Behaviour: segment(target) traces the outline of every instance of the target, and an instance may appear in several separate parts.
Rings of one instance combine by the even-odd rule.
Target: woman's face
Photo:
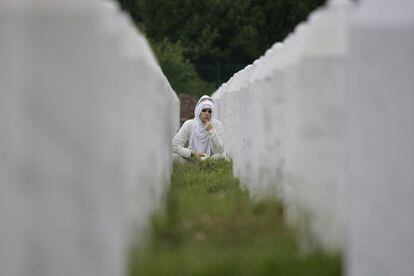
[[[203,123],[207,123],[206,122],[211,120],[211,114],[212,110],[209,108],[203,108],[201,111],[200,115],[200,119]]]

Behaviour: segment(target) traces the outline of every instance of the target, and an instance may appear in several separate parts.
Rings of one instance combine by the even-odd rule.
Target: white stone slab
[[[413,107],[414,101],[414,27],[412,13],[414,6],[413,1],[361,1],[361,8],[356,15],[350,33],[350,53],[348,89],[350,93],[350,118],[351,178],[348,192],[349,198],[350,219],[347,258],[348,275],[414,275],[414,166],[414,111]]]

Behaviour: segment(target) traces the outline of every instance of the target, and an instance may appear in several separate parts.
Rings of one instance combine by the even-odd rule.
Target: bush
[[[176,93],[183,93],[196,96],[200,96],[206,94],[210,94],[215,90],[214,84],[206,82],[200,78],[192,63],[184,57],[183,48],[180,42],[173,43],[168,40],[168,38],[165,38],[159,43],[151,41],[154,52],[163,71]]]

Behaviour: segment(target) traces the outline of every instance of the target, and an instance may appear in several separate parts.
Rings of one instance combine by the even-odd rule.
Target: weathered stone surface
[[[183,124],[186,120],[193,119],[194,117],[194,110],[198,100],[196,97],[190,95],[184,94],[180,93],[182,94],[177,95],[180,101],[180,123]]]

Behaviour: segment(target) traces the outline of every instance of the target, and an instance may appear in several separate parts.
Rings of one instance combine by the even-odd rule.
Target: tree
[[[168,38],[163,38],[165,39],[158,43],[153,43],[153,50],[164,73],[168,78],[171,85],[177,93],[185,92],[197,96],[207,94],[215,88],[207,82],[206,82],[199,77],[192,63],[183,56],[183,49],[180,42],[173,43],[168,40]]]
[[[206,0],[202,1],[184,0],[119,0],[123,8],[129,11],[140,29],[146,33],[154,49],[163,45],[165,51],[167,45],[179,45],[181,54],[187,62],[192,64],[196,72],[194,79],[201,77],[204,82],[217,86],[260,56],[275,43],[283,40],[294,28],[299,23],[305,20],[311,11],[324,4],[326,0]],[[165,70],[167,77],[177,86],[179,81],[172,80],[171,76],[175,74],[172,70]],[[190,88],[183,84],[182,88],[185,93],[196,94]],[[166,39],[172,44],[165,44]],[[158,59],[162,52],[158,51]]]

